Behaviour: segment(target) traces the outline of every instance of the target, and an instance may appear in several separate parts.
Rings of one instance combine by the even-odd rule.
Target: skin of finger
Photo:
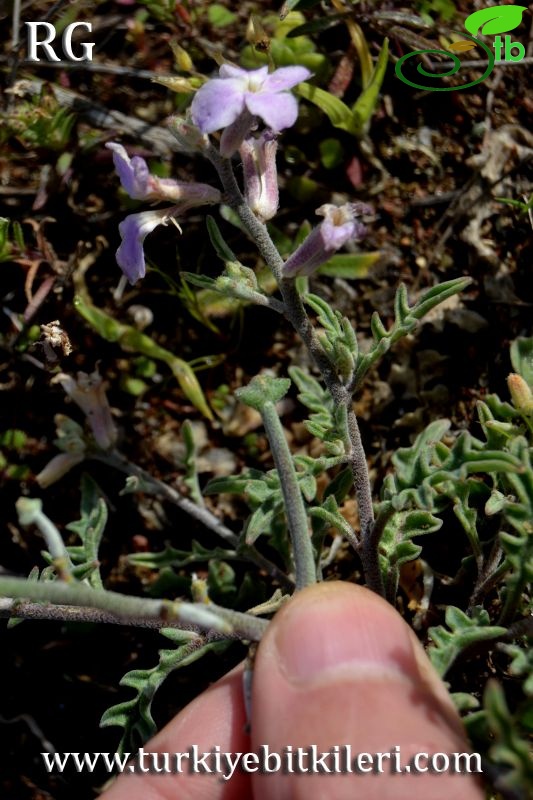
[[[250,751],[250,738],[245,732],[246,718],[243,701],[242,684],[242,664],[210,687],[184,709],[150,741],[143,746],[146,753],[170,754],[170,766],[177,763],[172,754],[186,752],[196,744],[200,753],[211,751],[217,744],[223,752],[236,753]],[[237,769],[230,780],[225,781],[217,774],[196,774],[188,772],[187,759],[182,760],[183,774],[178,774],[126,772],[120,775],[111,787],[100,796],[99,800],[192,800],[239,800],[251,796],[250,777]],[[152,764],[151,756],[145,759],[146,767]],[[165,764],[161,757],[159,765]]]
[[[256,751],[267,743],[271,751],[282,753],[287,746],[307,748],[316,744],[320,752],[331,750],[334,745],[351,745],[353,758],[360,753],[388,753],[399,745],[404,766],[414,753],[437,753],[470,752],[462,726],[444,686],[434,671],[421,646],[403,620],[391,606],[368,589],[343,583],[324,583],[301,591],[280,611],[261,642],[256,659],[252,703],[252,750]],[[381,765],[385,772],[311,775],[277,772],[253,775],[254,797],[264,800],[389,800],[449,800],[452,791],[463,800],[482,800],[484,794],[475,775],[430,774],[391,774],[389,760],[383,757]],[[389,666],[381,670],[378,665],[347,666],[301,686],[288,678],[283,664],[283,648],[292,645],[283,638],[289,617],[296,609],[296,603],[309,615],[318,637],[351,636],[368,640],[368,636],[389,638],[401,643],[394,652],[388,654]],[[330,613],[333,596],[338,612]],[[397,661],[397,670],[389,668],[392,659]],[[323,620],[325,603],[329,608],[329,615]],[[378,769],[379,762],[374,759],[373,768]]]

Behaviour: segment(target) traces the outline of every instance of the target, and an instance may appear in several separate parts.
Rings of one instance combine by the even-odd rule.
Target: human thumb
[[[255,665],[252,702],[252,749],[263,756],[264,769],[253,776],[254,797],[258,800],[323,800],[393,800],[448,800],[453,791],[462,800],[481,800],[484,795],[475,773],[481,769],[478,756],[468,757],[469,749],[462,725],[445,688],[409,627],[391,606],[368,589],[344,583],[326,582],[300,591],[275,617],[259,647]],[[465,755],[456,761],[454,753]],[[458,766],[462,773],[452,771]]]

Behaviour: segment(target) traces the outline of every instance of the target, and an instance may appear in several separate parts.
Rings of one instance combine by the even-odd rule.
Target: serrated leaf
[[[334,336],[339,336],[342,332],[339,322],[339,318],[328,302],[319,296],[312,294],[306,294],[303,300],[314,310],[317,315],[319,323],[324,327],[326,331]]]
[[[213,558],[218,559],[228,559],[235,558],[238,553],[234,550],[230,550],[219,547],[211,548],[206,548],[195,540],[193,540],[188,550],[180,550],[167,545],[163,551],[157,553],[149,552],[129,554],[128,561],[131,565],[140,566],[161,571],[166,568],[178,568],[200,562],[206,562]]]
[[[197,641],[191,641],[173,650],[161,650],[159,654],[159,664],[150,670],[133,670],[124,676],[119,684],[135,689],[136,695],[130,700],[114,705],[103,714],[100,723],[101,727],[117,726],[123,728],[124,732],[118,750],[122,754],[126,749],[131,750],[141,745],[155,734],[156,726],[151,710],[153,700],[158,689],[169,674],[175,670],[191,664],[213,650],[219,652],[227,646],[226,642],[212,642],[199,647]]]
[[[530,743],[521,734],[516,720],[509,710],[502,687],[494,680],[488,680],[483,697],[483,702],[486,713],[488,726],[492,735],[493,743],[490,748],[489,753],[491,759],[503,768],[499,783],[500,790],[503,796],[522,798],[528,797],[533,781],[533,762],[531,755]]]
[[[316,495],[317,489],[317,485],[316,480],[314,476],[310,474],[305,475],[297,474],[297,478],[300,489],[305,498],[308,502],[312,502]]]
[[[330,495],[321,507],[314,507],[309,509],[310,516],[319,519],[327,524],[328,526],[333,527],[350,541],[353,541],[355,535],[351,526],[342,515],[339,510],[334,496]]]
[[[262,374],[254,377],[247,386],[236,390],[235,395],[242,402],[260,412],[266,403],[271,403],[276,404],[285,396],[289,389],[291,381],[285,378],[275,378],[266,374]]]
[[[433,308],[455,294],[461,292],[472,283],[472,279],[467,277],[463,277],[438,284],[422,294],[415,304],[411,309],[411,314],[413,318],[419,320]]]
[[[524,678],[522,686],[524,693],[528,696],[533,698],[533,647],[531,647],[532,637],[526,637],[526,645],[523,647],[517,644],[500,644],[497,649],[504,652],[512,659],[508,670],[511,675]]]
[[[70,557],[83,568],[75,570],[77,578],[82,579],[86,576],[91,586],[99,589],[103,588],[99,567],[99,548],[108,518],[108,510],[100,489],[94,480],[88,474],[83,474],[81,482],[81,516],[80,520],[66,524],[66,528],[79,536],[82,543],[81,547],[67,547]]]
[[[491,625],[488,612],[480,607],[473,608],[471,618],[458,608],[450,605],[446,611],[445,620],[448,630],[443,626],[430,628],[428,632],[435,645],[429,648],[428,654],[433,664],[440,676],[444,677],[451,666],[464,649],[476,643],[493,639],[503,636],[506,632],[506,627]]]
[[[274,517],[280,511],[281,503],[281,494],[276,497],[271,497],[252,514],[247,523],[245,535],[245,541],[248,546],[254,544],[258,537],[266,533],[270,533]]]
[[[316,398],[318,401],[323,402],[325,391],[318,381],[299,367],[291,366],[288,371],[291,378],[294,382],[301,393],[310,398]]]

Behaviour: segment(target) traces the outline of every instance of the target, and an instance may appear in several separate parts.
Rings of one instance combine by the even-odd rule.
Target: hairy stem
[[[310,321],[294,282],[283,277],[283,260],[272,240],[265,225],[257,219],[247,204],[240,190],[230,160],[222,158],[212,146],[207,154],[217,171],[224,189],[226,202],[236,213],[276,279],[283,299],[285,315],[306,346],[324,381],[336,405],[345,405],[348,411],[348,433],[351,444],[350,460],[361,521],[361,546],[359,550],[368,586],[383,596],[384,590],[379,568],[378,557],[379,538],[382,532],[378,531],[378,535],[373,535],[374,520],[369,473],[356,416],[352,408],[351,393],[346,390],[327,354],[322,346]]]
[[[317,574],[307,516],[293,461],[280,420],[276,411],[274,403],[268,401],[260,408],[266,432],[275,464],[279,477],[286,510],[288,525],[292,543],[294,558],[297,590],[316,582]]]
[[[16,577],[8,577],[0,576],[0,592],[4,597],[29,599],[59,605],[79,606],[102,610],[126,621],[131,618],[138,619],[142,618],[162,620],[165,624],[173,619],[185,624],[197,626],[203,630],[214,631],[225,635],[234,634],[248,640],[258,640],[266,628],[268,622],[249,615],[220,608],[213,603],[201,604],[126,596],[112,591],[94,589],[80,583],[70,583],[47,581],[39,582]]]

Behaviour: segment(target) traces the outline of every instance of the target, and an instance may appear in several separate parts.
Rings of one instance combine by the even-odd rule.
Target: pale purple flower
[[[97,371],[90,374],[79,371],[75,380],[72,376],[60,372],[51,380],[55,383],[60,383],[66,393],[78,406],[86,416],[97,445],[104,450],[108,450],[115,446],[117,438],[117,431],[111,414],[111,410],[107,399],[104,381]]]
[[[191,106],[191,118],[203,133],[210,133],[225,128],[221,141],[220,151],[223,156],[229,157],[237,150],[254,125],[254,117],[259,117],[272,130],[278,132],[293,125],[297,117],[297,101],[289,90],[299,83],[311,77],[311,73],[307,68],[300,66],[282,67],[269,74],[267,66],[255,70],[249,71],[227,64],[220,66],[219,77],[209,80],[197,91]]]
[[[159,225],[166,225],[169,221],[178,211],[178,206],[157,210],[151,210],[127,216],[119,225],[119,231],[122,238],[122,242],[116,252],[116,261],[131,284],[144,277],[146,273],[146,266],[143,246],[145,237]]]
[[[119,225],[119,231],[122,238],[121,244],[116,252],[116,261],[131,284],[144,277],[146,272],[146,265],[143,247],[146,236],[150,233],[159,225],[165,225],[177,215],[197,206],[219,203],[222,199],[219,190],[206,184],[196,183],[188,183],[183,185],[182,197],[180,202],[176,205],[159,210],[151,210],[130,215],[125,218]]]
[[[321,265],[330,259],[334,253],[350,241],[361,241],[366,234],[366,226],[357,218],[365,214],[371,214],[373,209],[362,203],[348,203],[341,206],[326,204],[317,209],[316,213],[325,218],[307,237],[297,250],[290,256],[283,266],[283,275],[287,278],[292,278],[302,274],[309,275]]]
[[[85,459],[85,452],[79,453],[62,453],[53,457],[48,463],[35,477],[40,488],[47,488],[54,483],[59,480],[72,469]]]
[[[221,202],[221,192],[217,189],[204,183],[186,182],[159,178],[151,174],[144,159],[137,156],[130,158],[124,147],[117,143],[107,143],[107,148],[113,151],[113,161],[123,187],[132,199],[157,201],[162,200],[174,201],[175,205],[162,210],[145,212],[129,215],[119,226],[122,242],[116,253],[117,262],[132,285],[145,275],[146,267],[143,246],[145,237],[159,225],[164,224],[177,215],[193,207],[209,204],[215,204]]]
[[[132,199],[157,201],[164,200],[176,202],[191,195],[191,186],[205,186],[202,184],[197,184],[169,179],[160,178],[151,174],[144,158],[137,156],[130,158],[124,147],[117,143],[107,143],[106,147],[112,151],[114,165],[124,189]]]
[[[84,439],[83,428],[73,420],[62,414],[56,414],[54,418],[56,424],[57,438],[53,441],[62,452],[54,457],[50,461],[36,477],[37,482],[41,488],[46,488],[58,480],[86,458],[86,443]]]
[[[279,203],[279,198],[276,159],[277,143],[276,136],[270,131],[266,130],[258,138],[252,137],[245,139],[240,148],[240,152],[243,168],[245,195],[248,205],[257,217],[263,222],[270,219],[276,214]]]

